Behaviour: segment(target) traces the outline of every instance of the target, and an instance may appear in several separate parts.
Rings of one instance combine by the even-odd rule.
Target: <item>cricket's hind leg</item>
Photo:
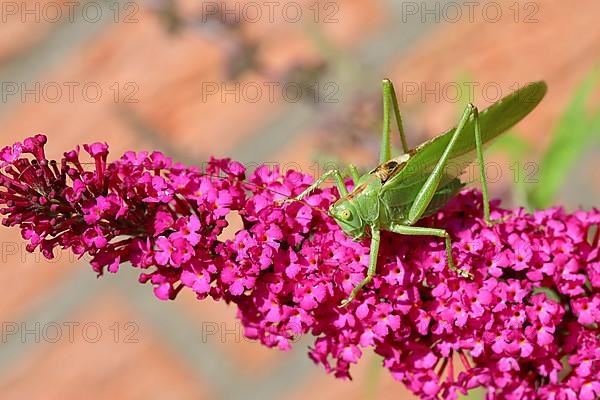
[[[413,202],[408,212],[407,225],[413,225],[423,216],[439,187],[441,181],[444,174],[444,170],[450,157],[451,153],[466,125],[475,107],[469,103],[464,112],[457,127],[453,133],[447,145],[432,171],[424,183],[415,197]]]
[[[485,167],[483,153],[483,148],[481,136],[481,131],[479,117],[479,113],[477,107],[473,106],[474,130],[477,156],[479,167],[482,194],[483,198],[483,210],[484,220],[489,227],[504,220],[490,220],[490,209],[488,192],[487,187],[487,180],[485,174]]]
[[[391,143],[390,134],[391,114],[390,107],[393,107],[393,109],[397,124],[404,153],[408,153],[408,147],[404,131],[397,98],[393,84],[389,79],[385,79],[382,81],[383,93],[383,124],[381,144],[380,157],[379,163],[383,164],[391,159]]]

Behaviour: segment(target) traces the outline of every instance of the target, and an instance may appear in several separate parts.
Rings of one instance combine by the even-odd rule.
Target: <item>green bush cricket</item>
[[[330,206],[328,213],[334,219],[345,233],[357,241],[366,235],[371,236],[370,257],[367,275],[352,291],[349,297],[342,302],[340,306],[345,306],[354,299],[361,289],[370,282],[376,272],[381,230],[393,232],[404,235],[424,235],[444,238],[448,267],[463,277],[472,278],[472,273],[456,267],[452,257],[451,239],[447,231],[442,229],[414,226],[422,217],[431,215],[442,207],[466,185],[458,178],[470,163],[477,159],[479,167],[483,197],[483,217],[487,224],[491,224],[488,194],[483,157],[483,146],[516,124],[533,110],[540,103],[546,92],[548,86],[542,81],[532,83],[510,94],[480,113],[477,108],[469,102],[457,126],[436,137],[431,139],[412,149],[408,149],[394,87],[390,80],[383,79],[383,126],[379,166],[360,177],[356,166],[350,165],[349,169],[354,186],[352,192],[348,192],[342,174],[336,169],[328,171],[294,199],[289,201],[301,200],[333,175],[341,198]],[[390,140],[391,107],[395,116],[404,153],[391,159]],[[449,163],[462,167],[450,169]]]

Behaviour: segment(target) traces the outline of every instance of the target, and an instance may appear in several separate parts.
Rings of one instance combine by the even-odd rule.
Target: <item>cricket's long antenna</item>
[[[237,179],[239,178],[233,178],[237,181],[241,183],[253,186],[259,189],[267,191],[271,193],[276,194],[300,203],[309,207],[310,208],[335,219],[336,218],[326,210],[319,207],[314,206],[305,201],[298,199],[291,198],[288,194],[275,190],[264,185],[257,184],[253,182]],[[226,179],[226,177],[221,176],[214,174],[210,174],[200,171],[196,172],[202,176],[206,176],[211,178],[222,179]],[[19,180],[28,170],[30,168],[35,166],[39,166],[39,163],[35,163],[31,162],[19,175],[17,179]],[[80,165],[91,165],[95,166],[95,163],[89,162],[84,162]],[[171,171],[166,168],[161,168],[158,170],[164,170]],[[114,161],[119,163],[119,160]]]

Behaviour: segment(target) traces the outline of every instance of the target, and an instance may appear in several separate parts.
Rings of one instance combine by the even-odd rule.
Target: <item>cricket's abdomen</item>
[[[408,224],[408,215],[414,201],[414,197],[412,194],[402,193],[402,189],[386,191],[380,201],[380,210],[379,222],[381,227],[389,226],[390,223]],[[458,193],[465,185],[459,179],[455,179],[437,190],[422,217],[430,216],[446,205],[448,201]]]
[[[456,178],[447,185],[442,188],[438,189],[428,207],[423,215],[424,218],[433,214],[445,206],[451,198],[452,198],[466,185]]]

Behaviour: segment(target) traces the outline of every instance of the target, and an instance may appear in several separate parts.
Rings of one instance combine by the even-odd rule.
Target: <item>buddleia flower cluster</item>
[[[239,162],[213,159],[202,169],[176,164],[159,152],[129,152],[109,164],[107,144],[95,143],[66,152],[60,161],[47,160],[44,151],[46,136],[37,135],[0,151],[0,203],[3,226],[18,226],[30,252],[38,251],[50,259],[59,248],[87,258],[96,274],[116,273],[125,266],[139,269],[139,282],[152,285],[156,298],[173,301],[182,290],[193,291],[199,300],[210,298],[235,305],[246,336],[270,347],[288,351],[299,337],[309,335],[314,338],[308,356],[338,378],[350,378],[350,369],[366,352],[375,351],[391,374],[423,399],[454,399],[474,388],[484,388],[488,399],[596,399],[600,397],[600,251],[599,238],[600,210],[567,212],[559,207],[528,213],[522,209],[508,210],[492,203],[492,218],[503,221],[490,227],[483,222],[481,193],[471,190],[460,193],[439,212],[418,224],[447,229],[453,240],[453,256],[456,263],[474,275],[472,280],[458,276],[447,268],[443,243],[436,237],[407,237],[383,232],[376,276],[345,309],[339,305],[365,276],[369,257],[369,238],[357,242],[346,236],[324,211],[339,197],[336,189],[317,190],[302,202],[282,203],[278,201],[298,194],[312,182],[312,178],[296,171],[281,172],[263,165],[250,173]],[[235,235],[222,234],[234,219],[242,221]]]

